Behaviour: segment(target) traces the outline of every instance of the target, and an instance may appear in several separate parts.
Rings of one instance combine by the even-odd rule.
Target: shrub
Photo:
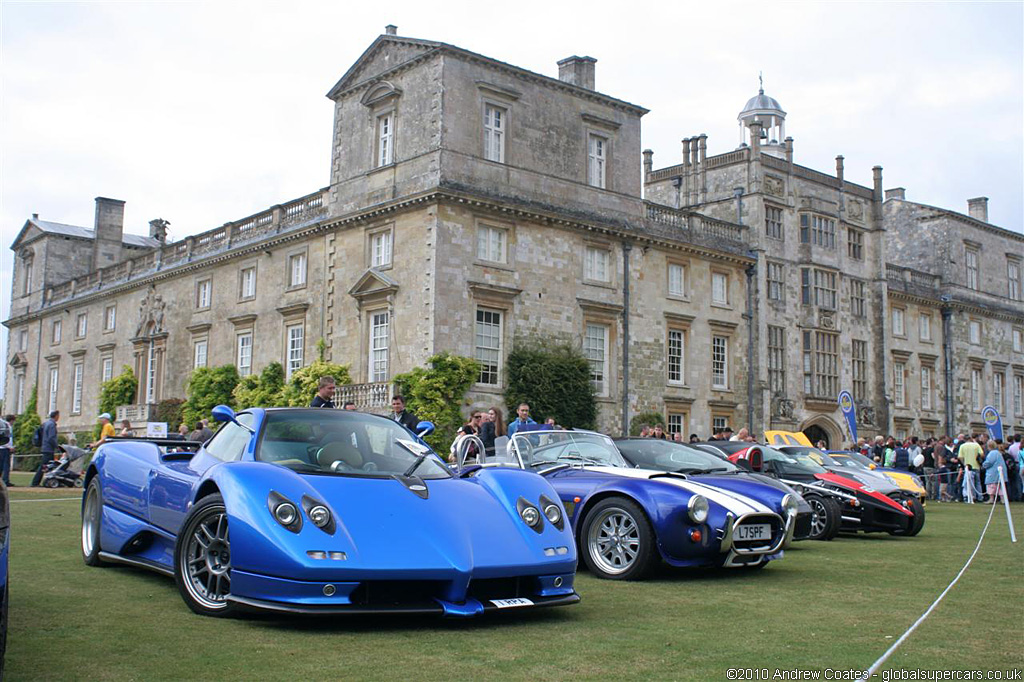
[[[316,394],[320,377],[325,376],[333,376],[338,386],[351,383],[351,379],[346,365],[335,364],[324,360],[321,352],[321,357],[313,363],[294,372],[281,392],[280,404],[286,406],[308,406]]]
[[[101,384],[98,413],[110,413],[112,423],[116,418],[116,410],[118,406],[133,404],[135,400],[137,381],[132,369],[129,365],[124,365],[120,374]],[[91,438],[86,443],[98,440],[100,436],[101,426],[97,420],[93,429]]]
[[[160,401],[157,405],[154,416],[156,422],[165,422],[167,425],[168,433],[174,433],[182,422],[182,414],[185,401],[179,398],[169,398]],[[119,425],[115,425],[119,429]]]
[[[18,416],[12,429],[16,454],[23,455],[40,452],[38,448],[32,444],[32,438],[36,428],[40,426],[41,420],[37,410],[37,386],[33,386],[24,412]],[[28,458],[18,458],[14,460],[17,467],[22,470],[32,470],[38,466],[39,458],[32,457]]]
[[[434,422],[435,432],[424,439],[435,449],[443,455],[454,438],[458,429],[463,423],[461,409],[467,391],[479,375],[480,367],[476,360],[443,352],[428,359],[429,368],[418,367],[407,373],[399,375],[394,378],[397,393],[406,399],[406,408],[420,419]]]
[[[188,397],[182,407],[181,417],[190,428],[201,419],[208,419],[213,407],[223,404],[233,407],[234,403],[232,392],[239,382],[239,376],[235,365],[224,365],[216,368],[202,367],[196,368],[189,377],[186,389]]]
[[[259,375],[250,375],[242,378],[234,389],[233,394],[236,406],[239,410],[251,407],[270,407],[284,405],[283,391],[284,387],[284,370],[281,364],[277,362],[272,362],[263,369]]]
[[[639,413],[633,417],[630,422],[630,435],[635,436],[639,435],[642,428],[645,425],[652,427],[660,423],[664,425],[665,420],[662,414],[655,412]]]
[[[569,428],[594,429],[597,411],[594,390],[590,378],[590,365],[580,350],[569,344],[548,340],[515,347],[509,355],[507,366],[508,383],[504,396],[506,404],[509,408],[509,421],[515,418],[516,405],[524,402],[530,405],[532,417],[539,422],[553,416],[559,425]]]

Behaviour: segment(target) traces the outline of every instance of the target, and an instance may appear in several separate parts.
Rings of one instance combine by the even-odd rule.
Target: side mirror
[[[215,421],[220,422],[235,422],[236,420],[235,412],[229,407],[225,405],[217,405],[212,409],[211,413]]]
[[[225,405],[218,405],[211,410],[211,413],[215,421],[220,422],[230,422],[245,429],[251,434],[255,434],[255,430],[250,427],[238,422],[235,412],[229,407]]]
[[[432,422],[426,421],[420,421],[416,427],[416,431],[417,435],[421,438],[431,434],[435,431],[435,426]]]

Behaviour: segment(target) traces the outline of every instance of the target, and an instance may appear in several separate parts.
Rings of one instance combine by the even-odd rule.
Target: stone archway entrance
[[[820,441],[824,441],[825,449],[838,449],[842,447],[843,441],[843,433],[840,427],[831,419],[823,415],[820,415],[809,420],[802,425],[800,430],[805,434],[812,444],[816,445]]]

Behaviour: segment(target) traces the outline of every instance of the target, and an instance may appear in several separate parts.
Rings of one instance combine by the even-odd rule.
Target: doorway
[[[826,430],[817,425],[811,425],[803,430],[804,433],[813,445],[817,446],[819,441],[823,441],[826,450],[831,449],[831,444],[829,435]]]

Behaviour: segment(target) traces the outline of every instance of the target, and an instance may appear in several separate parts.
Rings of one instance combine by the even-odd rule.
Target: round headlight
[[[294,524],[298,518],[297,508],[291,502],[284,502],[277,505],[274,510],[274,516],[278,522],[285,526],[290,526]]]
[[[782,501],[782,508],[784,513],[789,516],[793,516],[797,514],[798,508],[798,503],[795,497],[791,494],[786,494]]]
[[[323,528],[329,524],[330,520],[330,512],[324,505],[316,505],[309,509],[308,516],[316,527]]]
[[[688,504],[688,517],[695,523],[700,524],[707,520],[709,510],[709,504],[707,499],[701,495],[694,495],[690,500]]]
[[[530,506],[526,506],[521,511],[521,517],[528,526],[535,527],[540,521],[540,513],[536,507]]]
[[[553,504],[549,504],[544,507],[544,516],[553,524],[557,524],[561,519],[561,511],[557,505]]]

